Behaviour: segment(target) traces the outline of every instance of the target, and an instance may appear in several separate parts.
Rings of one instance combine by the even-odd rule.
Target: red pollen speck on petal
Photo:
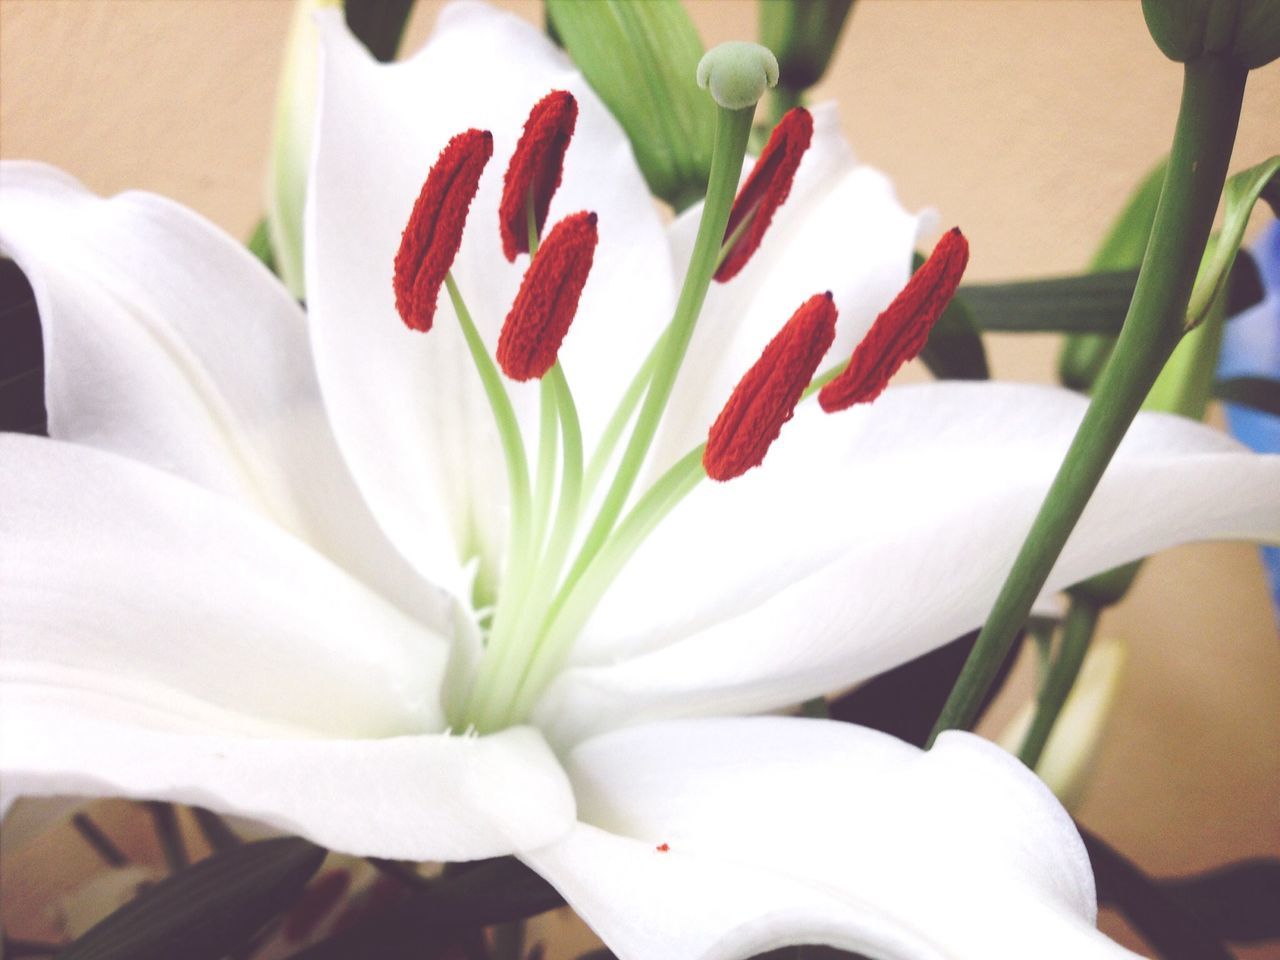
[[[541,233],[552,197],[560,185],[565,154],[575,128],[578,111],[576,99],[569,92],[556,90],[546,95],[531,110],[505,174],[503,192],[499,208],[499,223],[504,255],[513,263],[518,253],[529,253],[526,205],[532,195],[536,228]]]
[[[742,378],[710,430],[703,458],[704,469],[711,480],[728,481],[759,465],[789,419],[823,357],[834,341],[837,313],[831,293],[812,296],[800,307],[766,347],[757,361]]]
[[[952,228],[938,243],[930,256],[886,309],[879,315],[866,335],[855,349],[845,369],[819,392],[819,402],[823,410],[829,413],[874,400],[885,388],[893,375],[924,348],[931,330],[955,294],[968,261],[969,251],[967,240],[958,228]]]
[[[668,843],[664,842],[656,846],[656,851],[661,853],[665,853],[670,851],[670,847]]]
[[[776,126],[747,180],[739,190],[731,210],[724,239],[726,243],[746,218],[752,218],[725,257],[713,277],[717,282],[724,283],[736,276],[745,266],[760,244],[777,210],[787,199],[798,167],[812,140],[813,124],[810,112],[798,106],[787,112]]]
[[[541,378],[556,361],[559,350],[575,316],[581,294],[591,268],[598,239],[596,213],[580,212],[562,219],[552,228],[526,272],[500,334],[496,355],[499,364],[506,376],[518,381]]]
[[[430,170],[405,227],[395,260],[393,281],[397,310],[407,327],[426,332],[432,325],[440,289],[458,251],[469,208],[478,188],[480,177],[493,151],[492,135],[487,131],[471,129],[451,138]]]

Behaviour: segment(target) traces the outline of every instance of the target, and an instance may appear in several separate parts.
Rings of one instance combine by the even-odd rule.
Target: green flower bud
[[[1205,55],[1233,56],[1251,69],[1264,65],[1280,57],[1280,4],[1273,0],[1142,0],[1143,11],[1150,32],[1161,51],[1173,61],[1187,62]]]
[[[719,45],[706,53],[698,64],[696,78],[699,86],[708,90],[718,105],[724,109],[739,110],[754,107],[767,89],[777,85],[779,73],[778,60],[768,48],[752,42],[730,41]]]
[[[780,83],[791,90],[802,91],[816,84],[826,70],[846,19],[853,5],[853,0],[802,0],[798,3],[781,0],[766,0],[760,4],[760,36],[762,43],[776,53],[780,68]]]

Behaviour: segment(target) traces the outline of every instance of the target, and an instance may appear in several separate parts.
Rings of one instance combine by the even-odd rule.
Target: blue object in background
[[[1230,319],[1225,327],[1217,375],[1220,380],[1242,377],[1260,377],[1280,381],[1280,220],[1272,223],[1252,248],[1265,294],[1261,302]],[[1224,404],[1230,433],[1257,452],[1280,453],[1280,416],[1237,404]],[[1268,546],[1261,549],[1275,611],[1280,619],[1280,547]]]

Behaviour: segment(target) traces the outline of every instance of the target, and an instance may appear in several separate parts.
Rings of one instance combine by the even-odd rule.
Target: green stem
[[[982,700],[1105,469],[1161,369],[1181,337],[1191,289],[1224,184],[1240,112],[1247,71],[1235,61],[1207,55],[1185,65],[1183,94],[1168,168],[1152,232],[1128,314],[1113,355],[1099,381],[1083,421],[1003,587],[930,737],[930,744],[942,730],[972,725]]]
[[[1073,600],[1064,622],[1062,639],[1059,651],[1046,674],[1038,694],[1036,710],[1032,725],[1021,746],[1019,756],[1028,767],[1035,769],[1055,724],[1078,676],[1098,623],[1101,608],[1090,602],[1078,598]]]
[[[741,172],[755,106],[739,110],[717,109],[717,121],[708,189],[690,263],[672,320],[663,336],[661,353],[629,442],[623,454],[613,482],[567,578],[564,590],[571,590],[604,543],[622,511],[642,467],[672,391],[718,262],[720,251]]]

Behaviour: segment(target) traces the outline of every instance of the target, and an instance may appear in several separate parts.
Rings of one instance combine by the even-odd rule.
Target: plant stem
[[[1036,712],[1031,726],[1019,750],[1019,756],[1028,767],[1035,769],[1055,724],[1074,685],[1093,637],[1100,614],[1100,607],[1086,600],[1076,597],[1071,604],[1064,622],[1061,645],[1057,656],[1045,675],[1038,694]]]
[[[1234,60],[1208,55],[1185,65],[1183,92],[1169,165],[1151,235],[1128,314],[1113,355],[1101,377],[1083,421],[930,738],[930,744],[943,729],[969,726],[975,719],[981,700],[1049,575],[1070,534],[1142,402],[1183,333],[1187,303],[1223,187],[1239,118],[1247,71]]]

